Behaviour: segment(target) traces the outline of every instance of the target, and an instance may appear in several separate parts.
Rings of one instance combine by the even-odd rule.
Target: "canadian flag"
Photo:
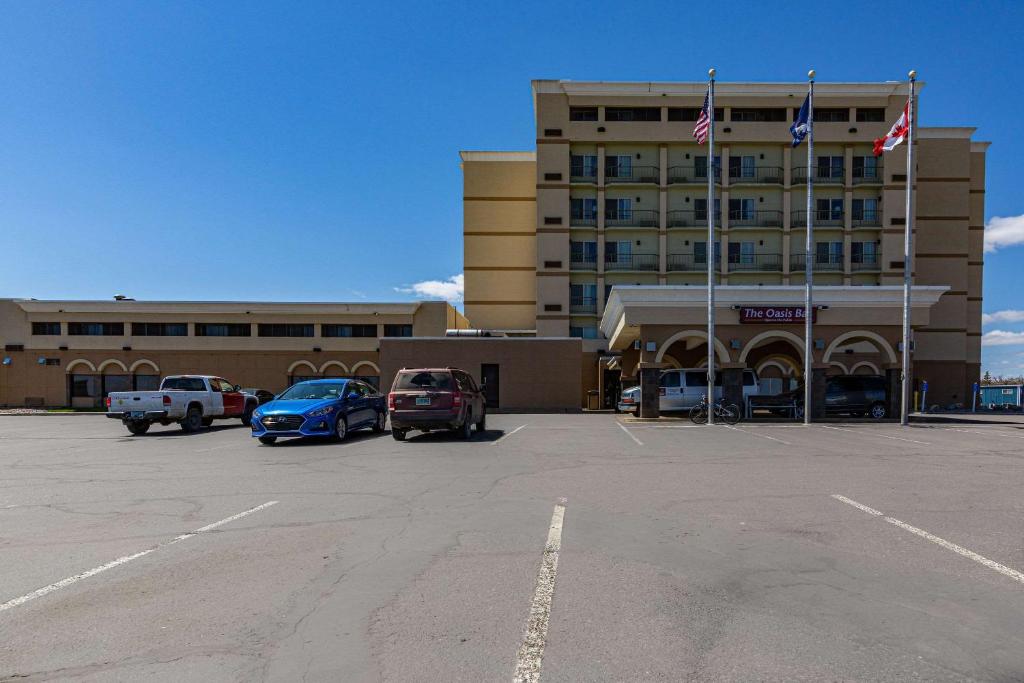
[[[885,137],[874,140],[874,155],[879,156],[884,152],[890,151],[905,140],[909,131],[909,120],[910,122],[909,110],[910,102],[909,99],[900,117]]]

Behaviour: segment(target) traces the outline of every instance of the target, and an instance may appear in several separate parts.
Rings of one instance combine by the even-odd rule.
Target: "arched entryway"
[[[761,393],[765,395],[774,395],[793,389],[803,379],[804,355],[804,344],[802,339],[795,334],[786,330],[768,330],[753,337],[743,348],[737,360],[756,370],[761,381]]]
[[[288,376],[288,385],[290,386],[299,382],[320,378],[320,374],[316,366],[311,362],[304,360],[299,360],[290,365],[287,372]]]
[[[691,329],[676,333],[669,337],[659,348],[655,360],[660,363],[666,363],[678,368],[688,368],[703,367],[707,365],[708,351],[706,331]],[[716,364],[730,363],[730,357],[727,349],[721,340],[715,339]]]
[[[822,358],[824,363],[829,365],[831,374],[838,374],[835,369],[842,368],[841,374],[882,374],[886,365],[896,365],[898,361],[893,345],[877,333],[866,330],[857,330],[838,335],[826,348]]]

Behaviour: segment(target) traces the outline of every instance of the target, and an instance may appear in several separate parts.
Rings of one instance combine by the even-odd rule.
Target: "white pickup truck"
[[[177,422],[184,432],[193,432],[204,426],[209,426],[216,419],[240,419],[243,425],[249,425],[253,411],[258,407],[258,397],[242,392],[239,387],[220,377],[195,375],[177,375],[164,378],[158,391],[111,392],[106,400],[107,418],[121,420],[132,435],[143,435],[153,423],[167,425]]]

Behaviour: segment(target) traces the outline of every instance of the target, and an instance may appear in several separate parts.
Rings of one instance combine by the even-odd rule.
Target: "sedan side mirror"
[[[241,386],[236,384],[233,388],[234,388],[234,391],[239,392],[243,389],[242,388]]]
[[[348,399],[352,399],[361,397],[359,393],[355,391],[350,391],[350,392],[346,394],[345,398]]]

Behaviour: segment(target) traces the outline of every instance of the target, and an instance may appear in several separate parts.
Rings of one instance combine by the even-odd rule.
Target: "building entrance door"
[[[498,364],[481,364],[481,378],[484,385],[484,392],[487,409],[495,409],[499,407],[500,367]]]

